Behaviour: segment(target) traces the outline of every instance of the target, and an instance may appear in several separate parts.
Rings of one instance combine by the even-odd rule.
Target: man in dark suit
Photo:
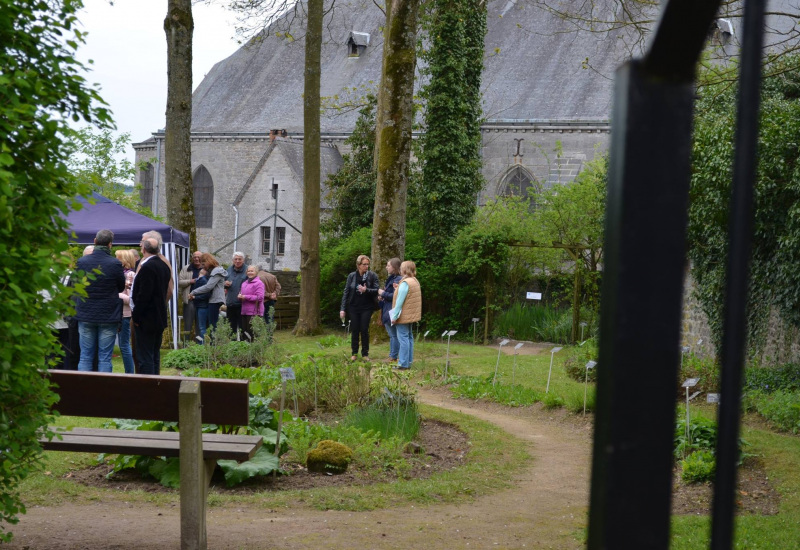
[[[163,332],[167,325],[167,292],[171,276],[170,268],[158,258],[159,250],[158,240],[146,237],[141,243],[142,259],[134,281],[131,293],[132,321],[134,327],[137,356],[139,360],[139,374],[160,374],[160,350]]]

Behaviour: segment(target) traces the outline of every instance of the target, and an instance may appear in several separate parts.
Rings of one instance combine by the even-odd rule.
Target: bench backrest
[[[181,382],[188,380],[198,380],[201,386],[202,422],[206,424],[245,425],[249,424],[249,397],[247,380],[230,380],[165,376],[119,374],[52,370],[48,372],[54,390],[62,398],[51,407],[63,415],[76,416],[167,421],[179,421],[179,390]]]

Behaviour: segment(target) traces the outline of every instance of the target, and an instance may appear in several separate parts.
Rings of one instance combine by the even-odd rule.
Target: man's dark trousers
[[[140,326],[135,326],[137,355],[139,362],[139,374],[160,375],[160,351],[163,334],[163,330],[150,331]]]

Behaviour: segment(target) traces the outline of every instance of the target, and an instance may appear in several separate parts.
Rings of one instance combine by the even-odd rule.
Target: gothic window
[[[206,168],[201,165],[195,172],[193,178],[194,207],[196,226],[200,228],[211,228],[213,219],[213,208],[214,190],[212,177]]]
[[[516,196],[524,198],[532,198],[536,193],[536,187],[535,178],[523,167],[519,165],[514,165],[501,180],[500,191],[502,196]]]
[[[141,186],[140,191],[140,201],[143,207],[150,208],[152,209],[153,204],[154,172],[154,168],[151,163],[147,163],[146,166],[141,169],[139,175],[139,182]]]

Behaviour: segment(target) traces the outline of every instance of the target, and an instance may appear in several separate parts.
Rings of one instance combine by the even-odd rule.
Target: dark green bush
[[[796,363],[789,363],[776,368],[754,367],[745,368],[744,392],[760,391],[766,393],[770,393],[781,390],[788,391],[795,391],[800,390],[800,364]]]
[[[674,440],[674,447],[673,451],[676,458],[682,458],[687,456],[694,452],[702,450],[706,450],[715,451],[718,432],[716,422],[712,420],[702,417],[696,417],[690,418],[689,436],[689,440],[686,439],[686,421],[684,415],[676,421]]]
[[[586,341],[582,346],[578,346],[571,348],[568,356],[564,362],[564,366],[566,373],[570,378],[579,382],[584,382],[587,378],[587,373],[586,364],[590,361],[597,361],[598,353],[597,340],[593,338]],[[598,366],[588,370],[588,380],[596,383]]]
[[[686,459],[680,461],[680,465],[682,470],[681,476],[684,481],[688,483],[696,483],[713,481],[716,469],[716,460],[713,451],[697,451],[688,456]]]
[[[769,422],[776,429],[796,434],[800,432],[800,392],[778,390],[771,393],[756,391],[748,393],[747,398],[748,405],[753,408]]]

